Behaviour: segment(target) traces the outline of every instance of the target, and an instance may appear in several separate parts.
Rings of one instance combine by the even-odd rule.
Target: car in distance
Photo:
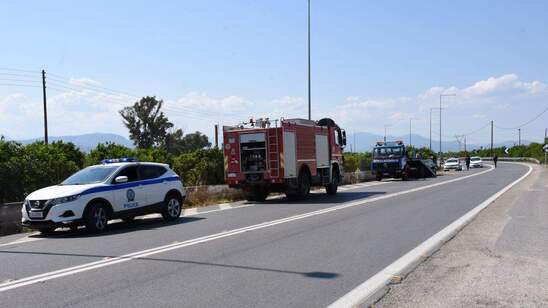
[[[481,158],[482,157],[474,156],[470,158],[470,167],[475,168],[483,168],[483,162]]]
[[[462,165],[459,159],[457,158],[450,158],[445,161],[443,169],[444,169],[444,171],[454,170],[458,171],[462,171]]]
[[[138,162],[132,158],[103,160],[101,165],[90,166],[75,173],[60,184],[44,188],[33,192],[27,196],[22,207],[22,225],[46,233],[52,232],[59,227],[76,227],[84,224],[89,231],[96,233],[106,231],[108,220],[121,218],[126,221],[130,221],[137,216],[153,213],[161,213],[166,222],[179,219],[186,194],[183,184],[178,175],[165,164],[145,162]]]

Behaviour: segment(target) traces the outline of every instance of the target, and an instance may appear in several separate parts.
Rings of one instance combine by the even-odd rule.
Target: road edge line
[[[331,308],[367,306],[372,305],[382,298],[387,292],[394,279],[398,281],[414,270],[420,264],[429,257],[467,225],[484,209],[506,192],[523,180],[532,173],[533,168],[530,164],[518,163],[512,163],[513,164],[526,165],[529,169],[525,174],[500,190],[471,210],[410,251],[346,294],[327,307]]]

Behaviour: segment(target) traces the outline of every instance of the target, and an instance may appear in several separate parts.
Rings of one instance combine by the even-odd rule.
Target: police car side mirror
[[[128,177],[126,176],[119,176],[115,178],[115,183],[124,183],[128,182]]]

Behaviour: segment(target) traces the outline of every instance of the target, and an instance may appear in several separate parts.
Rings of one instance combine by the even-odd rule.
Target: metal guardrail
[[[498,161],[508,161],[525,162],[529,162],[539,164],[541,164],[542,163],[538,160],[534,158],[526,157],[500,157],[499,156]],[[482,157],[482,160],[487,161],[491,161],[494,159],[491,157]]]

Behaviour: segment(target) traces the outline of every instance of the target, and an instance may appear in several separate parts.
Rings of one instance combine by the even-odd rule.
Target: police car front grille
[[[43,210],[46,206],[46,204],[48,200],[29,200],[30,209],[33,210]]]

